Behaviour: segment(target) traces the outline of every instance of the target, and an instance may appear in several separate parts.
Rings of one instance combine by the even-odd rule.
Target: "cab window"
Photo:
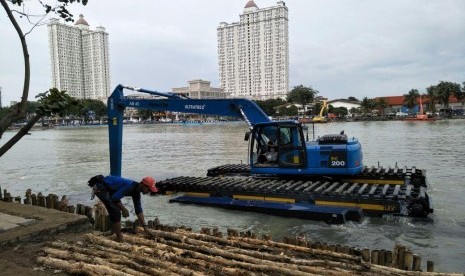
[[[279,129],[279,138],[278,163],[280,167],[303,167],[305,164],[305,159],[306,159],[304,142],[300,129],[296,126],[280,126]]]
[[[267,167],[301,167],[305,165],[305,160],[306,158],[304,141],[299,127],[295,125],[285,125],[281,126],[275,125],[267,125],[259,128],[255,131],[251,146],[252,146],[252,163],[254,166]]]

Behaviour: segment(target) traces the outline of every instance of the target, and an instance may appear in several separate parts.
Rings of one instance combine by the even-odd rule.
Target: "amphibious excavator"
[[[369,167],[364,165],[361,145],[357,138],[350,138],[344,133],[324,135],[312,141],[308,141],[308,129],[305,137],[304,127],[300,122],[290,121],[272,121],[259,107],[255,102],[245,99],[193,99],[177,94],[118,85],[108,100],[108,119],[110,150],[110,174],[121,176],[122,150],[123,116],[125,107],[153,110],[226,116],[243,118],[250,127],[244,138],[249,142],[248,164],[228,164],[209,169],[205,177],[182,176],[159,181],[157,185],[162,194],[173,195],[170,202],[199,204],[324,221],[330,223],[343,223],[347,221],[359,221],[366,215],[370,216],[395,215],[426,218],[433,212],[432,204],[427,192],[427,182],[425,171],[414,167]],[[133,99],[124,96],[124,89],[150,94],[152,98]]]

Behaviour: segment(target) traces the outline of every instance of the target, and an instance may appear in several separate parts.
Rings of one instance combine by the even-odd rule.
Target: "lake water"
[[[433,199],[434,208],[433,221],[428,222],[396,217],[368,218],[361,223],[349,223],[345,225],[329,225],[319,222],[199,206],[168,203],[169,196],[143,197],[144,213],[148,219],[159,218],[162,224],[183,225],[196,229],[218,226],[224,233],[227,228],[255,231],[260,234],[271,234],[274,239],[301,234],[319,242],[391,250],[396,242],[409,246],[423,258],[422,265],[425,270],[426,259],[434,261],[436,270],[442,272],[465,272],[465,178],[465,121],[460,119],[431,122],[351,122],[315,125],[316,136],[343,131],[350,137],[359,137],[364,153],[364,163],[368,165],[395,166],[414,166],[426,170],[429,182],[429,194]],[[0,186],[16,195],[23,195],[27,188],[46,194],[69,195],[71,203],[83,203],[92,206],[87,180],[94,174],[109,174],[108,134],[106,125],[89,127],[67,127],[45,130],[35,130],[24,138],[0,159]],[[247,125],[242,122],[224,124],[158,125],[125,125],[124,130],[123,153],[123,176],[137,180],[149,174],[158,180],[179,176],[204,176],[207,169],[222,164],[247,162],[247,143],[243,140]],[[4,143],[14,134],[8,131],[0,142]]]

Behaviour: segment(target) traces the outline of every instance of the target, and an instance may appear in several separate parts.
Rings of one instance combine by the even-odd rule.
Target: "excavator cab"
[[[254,126],[249,136],[250,142],[250,163],[252,170],[259,167],[261,171],[268,168],[274,170],[277,168],[302,168],[306,166],[306,149],[304,137],[301,124],[294,122],[273,122],[269,123],[261,123]]]
[[[359,142],[356,138],[348,138],[346,134],[324,135],[313,141],[305,142],[303,128],[300,123],[292,121],[285,121],[283,122],[271,122],[255,124],[249,135],[249,146],[250,152],[249,161],[251,173],[257,175],[290,175],[294,176],[313,175],[354,175],[360,173],[363,167],[363,156],[361,146]]]

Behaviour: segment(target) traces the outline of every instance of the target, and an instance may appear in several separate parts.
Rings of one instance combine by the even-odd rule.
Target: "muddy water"
[[[221,230],[232,228],[270,234],[275,238],[303,234],[314,240],[331,243],[391,250],[396,242],[407,245],[425,259],[435,261],[436,271],[447,272],[465,272],[465,207],[463,203],[465,195],[465,182],[463,177],[465,170],[465,120],[445,120],[434,122],[357,122],[315,125],[316,136],[328,133],[338,133],[342,130],[350,136],[358,137],[362,143],[365,164],[388,166],[414,166],[427,170],[430,188],[429,193],[434,201],[433,221],[427,222],[395,217],[369,218],[358,224],[354,223],[339,226],[304,220],[190,205],[170,204],[167,196],[144,197],[144,212],[148,218],[159,217],[162,223],[191,226],[195,228],[219,226]],[[0,186],[7,189],[16,195],[22,195],[27,188],[45,193],[68,194],[72,203],[81,202],[91,205],[90,192],[85,183],[91,175],[109,173],[107,128],[103,126],[89,127],[58,128],[44,131],[34,131],[23,139],[12,149],[0,159]],[[124,131],[123,154],[123,176],[136,179],[149,174],[159,180],[180,175],[204,176],[207,168],[222,164],[247,162],[247,144],[243,139],[247,126],[243,123],[203,125],[126,125]],[[14,133],[6,133],[0,143],[5,142]]]

